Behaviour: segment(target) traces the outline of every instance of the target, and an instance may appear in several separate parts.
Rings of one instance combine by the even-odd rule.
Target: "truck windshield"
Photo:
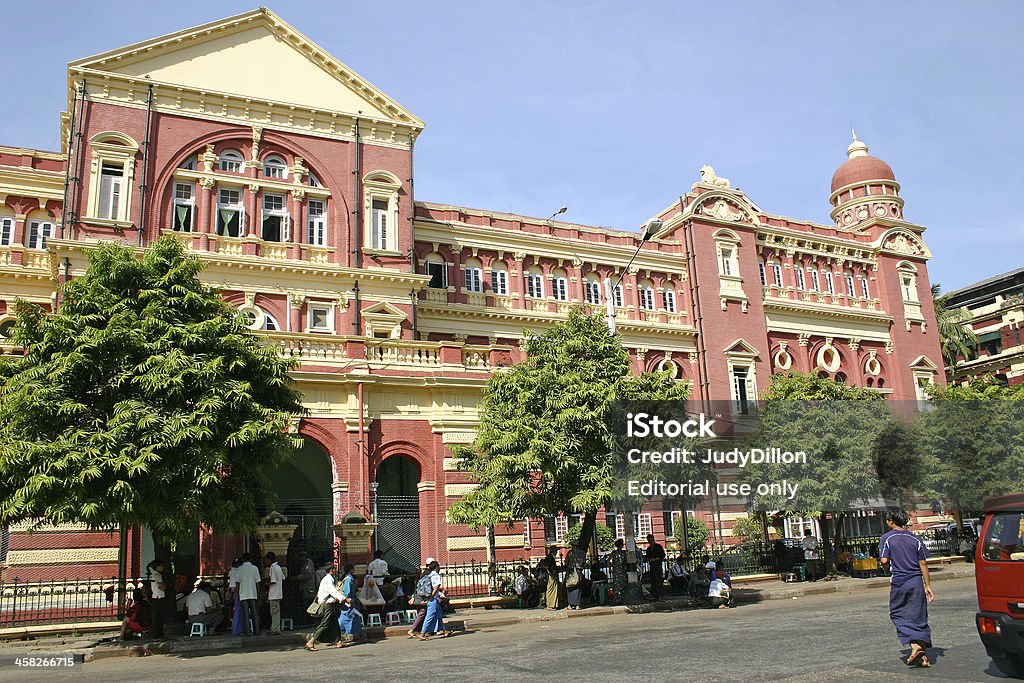
[[[994,513],[984,540],[982,553],[984,558],[989,561],[1007,561],[1024,562],[1024,513],[1012,512]]]

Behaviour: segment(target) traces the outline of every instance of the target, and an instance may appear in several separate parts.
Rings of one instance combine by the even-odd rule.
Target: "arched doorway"
[[[290,458],[276,468],[267,472],[269,482],[268,497],[262,513],[278,512],[286,516],[291,524],[298,525],[288,549],[289,570],[293,572],[302,570],[298,560],[300,553],[305,552],[319,566],[333,557],[334,547],[332,486],[333,477],[329,456],[319,444],[304,436],[302,446],[293,453]]]
[[[374,541],[376,549],[383,550],[385,559],[393,571],[416,572],[421,564],[420,549],[419,500],[417,487],[420,477],[419,465],[412,459],[402,455],[392,455],[381,462],[377,470],[376,488],[373,503],[377,525]]]

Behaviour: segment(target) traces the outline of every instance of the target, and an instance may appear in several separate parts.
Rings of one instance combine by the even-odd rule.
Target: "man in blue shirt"
[[[907,664],[930,668],[931,664],[926,652],[931,646],[931,631],[928,623],[927,604],[934,601],[927,562],[928,552],[922,541],[906,529],[908,521],[907,513],[901,509],[893,509],[887,512],[885,521],[890,530],[881,537],[879,552],[880,563],[891,570],[890,616],[902,644],[911,646],[911,651],[906,660]]]

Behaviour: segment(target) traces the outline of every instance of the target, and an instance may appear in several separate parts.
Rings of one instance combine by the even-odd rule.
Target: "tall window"
[[[796,276],[796,284],[798,290],[805,290],[806,286],[805,277],[803,269],[799,267],[794,268]]]
[[[508,272],[502,268],[493,268],[491,271],[491,288],[493,293],[497,295],[508,295]]]
[[[192,183],[175,183],[174,188],[174,201],[172,221],[172,228],[176,231],[189,232],[193,230],[194,196]]]
[[[13,243],[14,221],[13,217],[5,216],[0,217],[0,246],[9,246]]]
[[[746,415],[750,413],[750,403],[754,398],[754,391],[748,367],[738,366],[732,367],[733,393],[734,400],[737,413],[742,415]]]
[[[852,275],[848,273],[844,275],[847,294],[851,297],[856,297],[856,292],[854,284],[854,279]]]
[[[624,292],[622,284],[617,284],[613,290],[613,301],[615,307],[624,307]]]
[[[326,245],[326,219],[325,202],[322,200],[309,200],[307,203],[308,227],[307,243],[311,245],[322,246]]]
[[[242,155],[238,152],[234,150],[226,150],[219,155],[218,164],[218,170],[223,172],[240,173],[242,169],[243,159]]]
[[[914,274],[909,273],[901,273],[900,277],[902,297],[904,301],[913,302],[917,302],[917,292]]]
[[[281,179],[285,179],[286,169],[286,165],[282,158],[272,154],[265,159],[263,167],[263,175],[268,178]]]
[[[762,286],[767,286],[766,267],[764,261],[759,261],[758,264],[759,274],[759,278]]]
[[[285,207],[285,196],[276,194],[263,194],[262,239],[276,242],[289,241],[290,235],[290,218]]]
[[[52,237],[54,230],[54,223],[46,221],[33,220],[28,223],[28,247],[31,249],[37,249],[41,250],[46,249],[46,242],[47,238]]]
[[[554,298],[560,301],[568,301],[568,279],[563,275],[557,275],[552,278],[552,286]]]
[[[733,249],[722,248],[719,253],[721,274],[724,275],[729,276],[733,275]]]
[[[101,168],[100,189],[98,209],[98,218],[113,220],[118,220],[124,169],[121,165],[109,163],[103,163]]]
[[[835,289],[833,275],[831,271],[824,271],[825,291],[829,294],[835,294]]]
[[[244,215],[241,199],[241,189],[221,188],[218,193],[217,234],[224,236],[239,237],[243,229]]]
[[[601,303],[601,292],[602,286],[600,281],[596,279],[591,279],[586,281],[585,286],[585,293],[587,302],[591,304],[598,305]]]
[[[663,293],[664,307],[667,312],[672,313],[676,312],[676,294],[674,290],[666,289]]]
[[[776,263],[772,263],[771,265],[773,276],[773,280],[775,285],[781,287],[783,284],[782,268],[780,264]]]
[[[526,275],[527,287],[527,296],[534,298],[543,298],[544,294],[543,278],[540,272],[531,272]]]
[[[817,270],[809,269],[808,271],[810,275],[811,285],[811,290],[816,292],[820,291],[820,286],[819,275]]]
[[[860,284],[862,297],[865,299],[870,299],[870,292],[869,288],[868,279],[866,276],[860,276],[859,280]]]
[[[467,291],[479,293],[483,291],[482,275],[481,268],[473,266],[471,267],[463,268],[465,286]]]
[[[640,291],[640,300],[641,308],[648,310],[652,310],[655,308],[654,299],[654,291],[652,287],[642,287]]]
[[[427,287],[438,289],[444,289],[448,287],[447,278],[447,268],[445,263],[437,261],[427,261],[425,265],[426,272],[431,278]]]
[[[384,250],[388,249],[388,204],[387,200],[379,199],[373,199],[371,205],[371,248],[380,250]]]

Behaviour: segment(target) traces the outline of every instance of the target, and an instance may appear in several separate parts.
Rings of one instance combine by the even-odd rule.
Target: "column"
[[[453,266],[449,275],[449,291],[454,290],[454,297],[449,298],[450,302],[466,303],[466,297],[460,293],[463,279],[462,268],[462,246],[456,242],[449,245]]]
[[[243,188],[243,206],[245,207],[247,226],[245,233],[245,242],[242,246],[242,255],[256,255],[260,231],[259,226],[259,218],[260,186],[255,183],[251,183]]]
[[[12,245],[17,245],[23,247],[27,247],[27,239],[28,239],[26,222],[27,214],[23,213],[15,213],[14,233],[12,239]],[[20,250],[16,251],[12,249],[11,254],[11,258],[12,264],[19,265],[24,262],[24,251]]]
[[[526,308],[525,298],[526,290],[525,274],[526,269],[525,262],[526,254],[523,252],[515,252],[512,256],[512,260],[509,267],[509,287],[510,295],[512,295],[513,285],[517,291],[515,295],[515,303],[513,307],[521,310]]]
[[[199,234],[199,250],[209,251],[209,233],[213,232],[216,222],[211,223],[211,203],[214,180],[207,178],[199,179],[198,188],[198,195],[196,199],[194,232]],[[215,211],[217,202],[213,202]]]
[[[305,243],[305,220],[304,201],[306,197],[305,190],[300,188],[292,189],[290,194],[291,200],[291,207],[289,211],[291,223],[290,239],[288,240],[287,255],[289,259],[301,259],[301,248],[299,245]]]

